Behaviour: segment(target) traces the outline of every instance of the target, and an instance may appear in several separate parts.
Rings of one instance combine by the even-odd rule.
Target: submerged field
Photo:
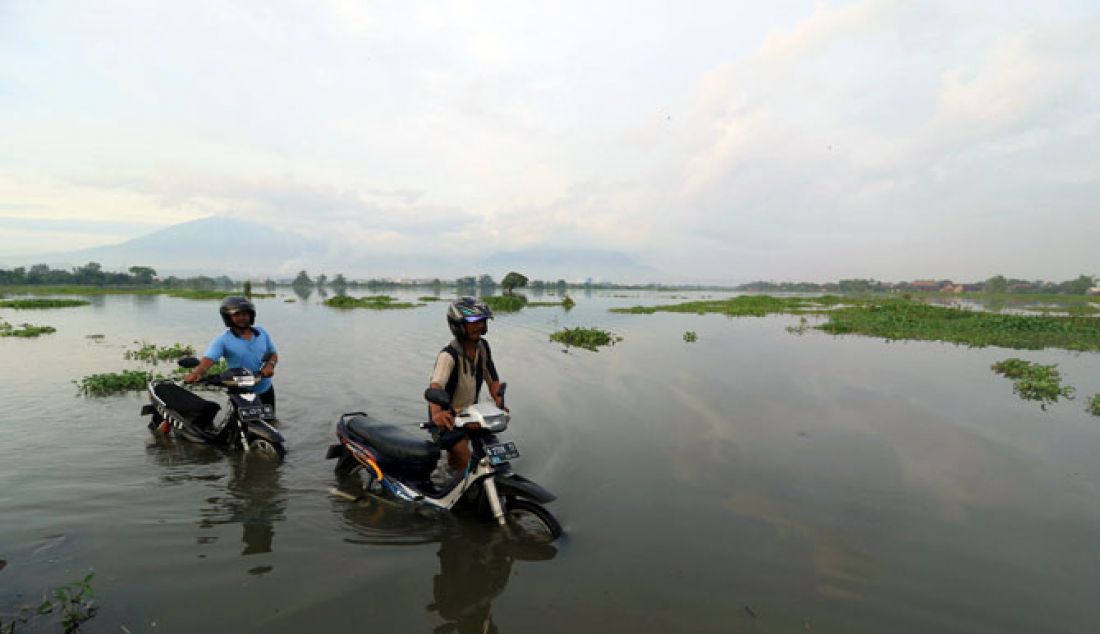
[[[90,306],[32,313],[57,332],[36,338],[0,337],[0,354],[12,371],[4,379],[4,434],[0,434],[0,613],[6,618],[42,594],[93,574],[97,611],[86,631],[337,631],[363,622],[333,605],[362,605],[371,628],[399,632],[647,632],[835,632],[871,634],[1086,632],[1099,620],[1100,566],[1081,554],[1100,551],[1096,448],[1100,442],[1100,356],[1056,347],[1009,352],[990,332],[1036,333],[1047,346],[1046,321],[975,321],[973,316],[868,300],[780,298],[731,301],[710,293],[577,292],[573,310],[548,306],[497,315],[488,333],[514,418],[499,440],[517,444],[513,468],[558,496],[549,506],[566,527],[562,542],[534,552],[516,549],[493,527],[367,499],[357,503],[328,493],[340,484],[325,456],[341,413],[360,411],[415,434],[426,415],[423,393],[437,354],[450,339],[443,301],[402,311],[335,310],[313,297],[259,303],[259,321],[279,347],[277,423],[290,451],[281,465],[155,437],[140,414],[146,373],[175,376],[174,355],[201,350],[223,328],[215,303],[145,295],[96,297]],[[985,348],[943,343],[951,332],[984,333]],[[572,344],[616,342],[593,353],[550,338],[562,331]],[[835,317],[852,329],[843,337],[819,329]],[[392,303],[417,303],[416,292],[394,292]],[[920,323],[934,326],[927,338],[911,338]],[[202,392],[225,409],[225,394]],[[555,299],[530,293],[530,303]]]
[[[729,299],[694,301],[676,304],[611,309],[612,313],[651,314],[658,312],[669,312],[702,314],[715,313],[735,317],[758,317],[770,314],[819,315],[827,321],[811,327],[836,335],[861,335],[896,340],[916,340],[941,341],[978,347],[993,346],[1023,349],[1061,348],[1069,350],[1100,351],[1100,319],[1078,315],[1032,315],[1010,314],[928,304],[916,299],[828,296],[816,297],[776,297],[764,295],[743,295]]]

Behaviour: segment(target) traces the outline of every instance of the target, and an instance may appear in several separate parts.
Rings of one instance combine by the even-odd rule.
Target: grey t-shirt
[[[483,346],[478,345],[476,349],[475,358],[472,363],[461,351],[459,355],[459,367],[458,379],[454,394],[452,398],[452,406],[457,413],[474,403],[477,396],[476,391],[476,364],[483,364],[482,371],[483,381],[491,381],[491,375],[486,364],[487,359],[483,352]],[[455,361],[451,354],[445,351],[441,351],[438,356],[431,376],[430,383],[439,384],[445,388],[455,365]],[[463,351],[462,345],[453,340],[450,345],[454,350]]]

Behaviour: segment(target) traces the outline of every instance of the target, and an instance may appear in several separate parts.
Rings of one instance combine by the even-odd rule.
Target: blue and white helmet
[[[493,318],[492,311],[486,303],[471,297],[463,297],[451,303],[447,313],[447,321],[450,329],[457,339],[461,340],[466,338],[465,324],[479,322],[483,323],[482,335],[488,332],[488,320]]]

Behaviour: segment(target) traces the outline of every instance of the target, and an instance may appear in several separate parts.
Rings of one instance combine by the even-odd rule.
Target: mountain
[[[117,244],[60,253],[53,253],[19,258],[24,263],[44,263],[60,268],[82,265],[88,262],[99,262],[106,270],[121,270],[134,265],[147,265],[157,269],[160,275],[275,274],[288,261],[307,258],[309,253],[323,251],[321,243],[304,238],[296,234],[267,227],[253,222],[222,217],[209,217],[175,225]]]
[[[4,259],[5,267],[45,263],[55,268],[68,268],[98,261],[106,270],[122,270],[135,265],[152,266],[162,276],[218,275],[287,278],[304,269],[313,276],[323,272],[331,276],[341,273],[350,278],[383,277],[437,277],[444,279],[487,273],[499,280],[510,270],[518,271],[533,279],[580,281],[584,280],[626,282],[649,281],[659,276],[657,271],[636,261],[628,255],[611,251],[542,247],[492,254],[480,260],[460,259],[428,249],[412,253],[388,253],[345,245],[339,246],[249,221],[223,217],[209,217],[175,225],[117,244],[67,252]]]

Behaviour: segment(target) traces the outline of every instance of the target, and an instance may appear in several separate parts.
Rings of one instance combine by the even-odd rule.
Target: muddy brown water
[[[576,309],[536,308],[494,319],[489,335],[515,417],[507,434],[523,455],[513,466],[560,496],[551,506],[567,533],[553,548],[517,547],[490,527],[374,501],[358,504],[328,494],[336,483],[325,455],[339,413],[358,410],[412,426],[425,414],[421,395],[435,354],[447,341],[442,302],[407,311],[331,310],[315,295],[304,301],[258,300],[260,318],[279,346],[279,419],[291,453],[280,466],[189,444],[158,442],[138,415],[143,394],[85,399],[70,382],[87,374],[137,366],[121,357],[136,341],[203,345],[219,330],[216,302],[133,296],[95,297],[88,307],[42,311],[0,311],[0,319],[56,326],[56,335],[0,342],[0,614],[40,600],[44,591],[92,573],[99,613],[85,625],[88,632],[300,631],[497,632],[1095,632],[1100,619],[1100,459],[1100,419],[1084,413],[1084,400],[1100,390],[1100,355],[987,349],[786,332],[796,317],[730,319],[715,315],[613,315],[607,307],[674,301],[666,293],[576,293]],[[1011,383],[989,371],[990,364],[1010,355],[1058,365],[1080,396],[1045,410],[1012,396]],[[612,349],[564,352],[547,338],[557,328],[577,325],[607,327],[625,338]],[[699,333],[696,344],[682,341],[686,329]]]

